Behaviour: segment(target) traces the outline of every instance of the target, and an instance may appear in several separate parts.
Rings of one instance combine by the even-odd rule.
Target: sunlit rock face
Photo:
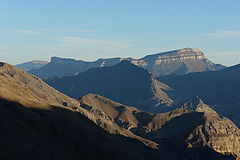
[[[198,49],[185,48],[183,49],[166,52],[150,55],[148,55],[140,59],[136,60],[137,59],[130,61],[134,64],[142,67],[146,69],[156,76],[162,76],[174,74],[177,75],[181,75],[194,72],[212,71],[219,70],[224,68],[224,66],[214,64],[214,63],[205,58],[203,52]]]
[[[200,125],[191,133],[189,135],[187,139],[188,147],[191,148],[198,147],[199,145],[208,146],[215,150],[216,152],[227,155],[234,155],[238,160],[240,157],[240,131],[236,125],[231,121],[227,118],[223,117],[224,118],[221,117],[213,110],[207,105],[200,101],[195,111],[204,113],[204,116],[205,120],[204,124]]]
[[[165,52],[153,55],[145,56],[147,57],[142,58],[142,61],[149,62],[153,61],[156,66],[156,64],[167,63],[171,63],[182,62],[186,60],[201,60],[205,58],[203,52],[197,49],[185,48],[187,49],[183,49],[167,52]],[[135,63],[137,62],[136,60]],[[141,60],[140,61],[141,63]]]

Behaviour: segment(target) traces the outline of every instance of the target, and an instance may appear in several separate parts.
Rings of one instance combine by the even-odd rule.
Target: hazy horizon
[[[67,58],[67,57],[89,61],[94,61],[100,58],[119,57],[125,57],[140,58],[146,55],[183,48],[197,48],[204,52],[205,56],[210,60],[214,62],[229,66],[240,63],[240,22],[236,20],[239,18],[240,13],[239,9],[240,1],[228,1],[224,0],[220,1],[208,1],[206,0],[195,2],[188,0],[178,1],[174,0],[168,1],[151,1],[151,3],[144,1],[123,1],[119,2],[107,1],[103,2],[97,1],[59,1],[53,0],[49,2],[45,0],[36,2],[24,0],[20,1],[0,1],[0,18],[2,22],[0,29],[1,36],[0,41],[0,61],[4,61],[11,64],[17,64],[33,60],[44,60],[49,61],[51,57],[55,56]]]

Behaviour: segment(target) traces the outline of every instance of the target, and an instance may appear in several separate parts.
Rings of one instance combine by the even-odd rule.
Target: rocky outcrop
[[[195,150],[199,153],[198,148],[210,148],[223,155],[231,155],[239,158],[240,149],[240,130],[228,119],[219,117],[217,113],[203,102],[199,97],[194,103],[193,101],[194,106],[188,106],[186,103],[184,106],[173,111],[159,114],[154,114],[142,111],[132,107],[122,105],[122,104],[112,101],[104,97],[94,94],[89,94],[79,99],[81,105],[94,115],[94,116],[98,121],[102,121],[107,118],[109,122],[101,126],[107,130],[108,130],[110,126],[116,125],[120,128],[119,133],[123,135],[127,133],[132,137],[134,135],[138,137],[143,137],[149,146],[157,146],[162,154],[166,154],[165,151],[171,154],[175,154],[175,158],[180,159],[187,159],[185,154],[190,154],[188,150]],[[194,157],[197,159],[203,159],[201,158]],[[204,158],[209,158],[209,155]],[[220,158],[212,158],[215,159],[222,159]],[[178,151],[176,153],[176,147]]]
[[[161,76],[174,74],[177,75],[181,75],[193,72],[213,71],[222,69],[225,67],[223,66],[212,63],[212,62],[205,58],[203,52],[197,49],[185,48],[183,49],[177,50],[150,55],[144,57],[138,60],[132,60],[131,62],[134,64],[142,67],[149,70],[150,72],[156,76]]]
[[[163,63],[171,63],[182,62],[188,60],[200,60],[205,59],[203,52],[197,49],[185,48],[186,49],[182,49],[173,51],[165,52],[157,54],[145,56],[145,57],[139,60],[132,60],[132,63],[139,66],[146,67],[148,66],[146,65],[157,65]],[[148,64],[149,63],[151,64]]]
[[[191,148],[195,147],[199,147],[199,145],[207,146],[211,148],[220,153],[227,155],[233,155],[238,158],[240,158],[240,131],[236,125],[231,121],[227,118],[223,117],[224,118],[220,118],[218,114],[212,109],[201,101],[198,105],[196,109],[197,112],[201,112],[205,114],[204,115],[205,120],[204,124],[200,125],[191,133],[189,135],[187,139],[188,147]]]

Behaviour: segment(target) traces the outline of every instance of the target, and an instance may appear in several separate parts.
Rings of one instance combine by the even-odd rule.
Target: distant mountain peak
[[[26,63],[17,64],[16,67],[23,69],[27,71],[31,70],[32,69],[38,69],[49,63],[48,61],[34,60],[33,61],[25,62]]]
[[[182,62],[186,60],[201,60],[205,58],[203,52],[198,49],[187,48],[183,48],[183,49],[176,50],[159,53],[151,55],[148,55],[143,58],[142,59],[142,60],[149,61],[154,61],[155,64],[166,63],[171,63]]]

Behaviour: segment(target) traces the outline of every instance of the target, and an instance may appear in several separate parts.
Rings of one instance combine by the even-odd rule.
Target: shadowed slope
[[[195,73],[179,76],[175,76],[159,77],[158,80],[170,86],[170,87],[174,89],[167,92],[169,96],[173,99],[175,103],[183,103],[190,100],[196,96],[200,96],[206,103],[210,105],[214,105],[214,108],[219,114],[227,117],[234,121],[240,127],[240,114],[239,110],[240,106],[240,65],[236,65],[231,67],[230,67],[220,71],[211,72]]]
[[[36,77],[30,75],[25,72],[5,63],[1,63],[0,66],[0,121],[1,125],[0,134],[1,139],[0,142],[0,155],[1,159],[16,159],[20,157],[24,159],[98,159],[129,159],[158,159],[160,155],[155,151],[144,145],[139,141],[133,139],[120,136],[115,136],[108,133],[96,125],[84,116],[84,115],[89,113],[82,108],[81,108],[76,100],[70,98],[60,93],[47,85]],[[74,109],[77,109],[77,113]],[[65,107],[66,105],[70,107]]]
[[[0,148],[1,146],[0,155],[1,159],[19,159],[20,156],[22,160],[33,159],[39,160],[48,159],[60,159],[64,160],[89,159],[93,160],[96,159],[149,159],[161,159],[156,151],[147,148],[141,143],[133,139],[128,139],[121,136],[117,136],[111,135],[97,126],[78,112],[73,112],[69,110],[53,106],[51,110],[47,110],[28,108],[17,103],[4,100],[0,100],[0,123],[1,127],[0,132]]]
[[[219,154],[233,154],[238,155],[239,144],[233,143],[238,141],[238,128],[231,123],[227,123],[225,119],[220,118],[213,112],[198,105],[196,111],[188,111],[186,107],[178,109],[174,111],[162,114],[152,114],[144,112],[132,107],[128,107],[112,101],[106,98],[96,95],[88,95],[80,99],[80,103],[56,91],[37,78],[13,67],[9,65],[0,63],[0,91],[0,121],[1,125],[0,134],[1,138],[0,143],[0,155],[2,159],[15,159],[21,157],[21,159],[127,159],[192,159],[196,157],[200,159],[206,158],[219,160],[220,159],[231,159],[233,156],[226,156]],[[200,127],[210,129],[205,132],[195,132]],[[152,147],[159,145],[159,150],[153,150],[142,143]],[[211,122],[213,129],[206,126],[207,122]],[[121,134],[126,137],[108,134],[110,133]],[[96,125],[101,126],[105,131]],[[177,143],[173,143],[174,138]],[[207,138],[202,139],[203,135]],[[189,135],[193,132],[193,136]]]
[[[112,101],[104,97],[94,94],[89,94],[79,99],[81,106],[88,109],[95,117],[106,117],[113,123],[123,129],[129,130],[136,135],[149,139],[157,143],[160,153],[170,159],[187,159],[193,156],[197,159],[211,158],[212,159],[231,159],[215,153],[212,149],[222,154],[239,156],[240,152],[239,148],[240,132],[238,128],[231,121],[226,118],[220,118],[216,112],[206,105],[199,99],[197,99],[194,106],[190,106],[186,103],[183,107],[170,112],[158,114],[153,114],[142,111],[135,108],[123,105]],[[108,124],[102,127],[108,127]]]
[[[154,79],[148,71],[134,65],[126,61],[124,61],[114,66],[98,68],[88,70],[87,72],[81,73],[75,76],[66,77],[58,78],[50,78],[45,80],[45,82],[60,91],[74,98],[78,98],[86,94],[91,93],[96,93],[126,105],[134,106],[146,111],[153,111],[157,110],[157,106],[173,104],[171,100],[164,91],[166,90],[170,90],[170,88]]]

